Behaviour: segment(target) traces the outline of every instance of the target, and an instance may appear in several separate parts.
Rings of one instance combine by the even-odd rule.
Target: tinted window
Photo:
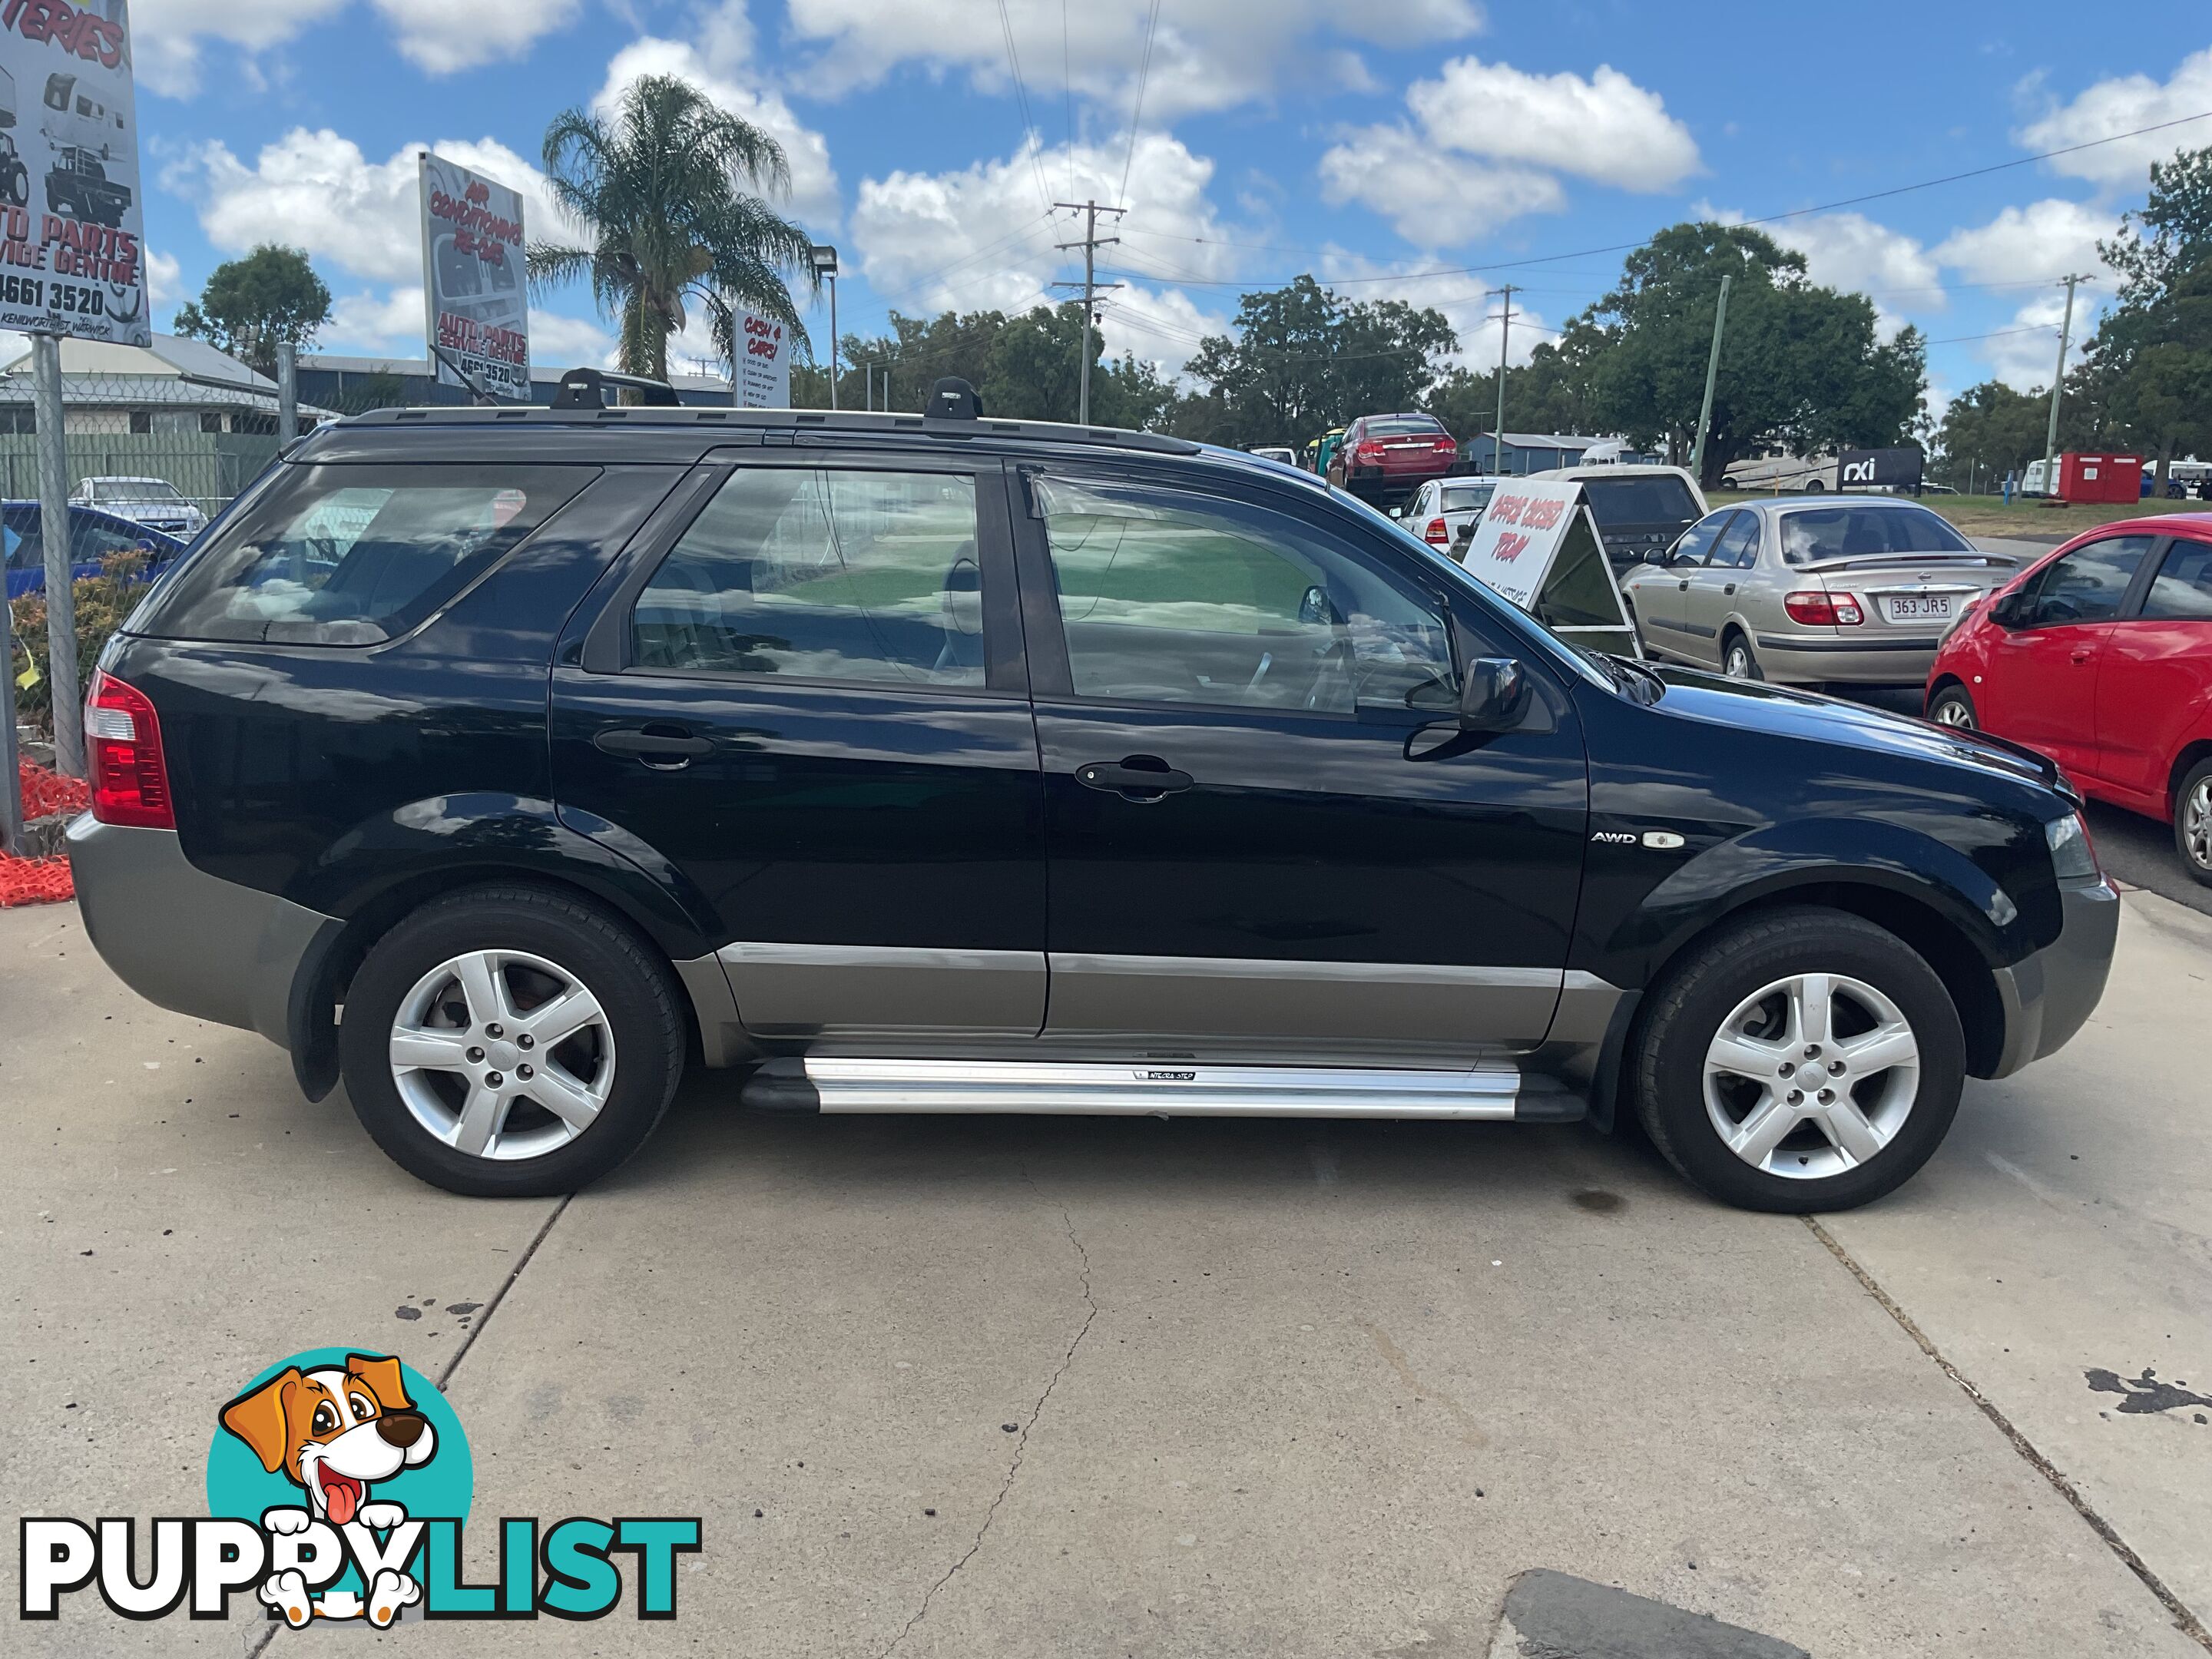
[[[1732,522],[1716,544],[1708,562],[1714,567],[1749,568],[1755,562],[1761,533],[1759,515],[1751,512],[1743,512]]]
[[[1669,562],[1686,565],[1704,563],[1723,527],[1728,524],[1731,516],[1730,510],[1723,509],[1708,516],[1683,533],[1671,550]]]
[[[1358,707],[1405,708],[1410,696],[1449,708],[1453,679],[1447,635],[1438,615],[1328,533],[1264,507],[1119,481],[1051,478],[1039,483],[1075,691],[1094,698],[1350,713]]]
[[[2116,537],[2094,543],[2052,562],[2033,580],[2024,616],[2027,626],[2054,625],[2101,621],[2117,615],[2138,566],[2155,541],[2151,536]]]
[[[1903,505],[1823,507],[1796,510],[1782,516],[1781,539],[1785,562],[1802,564],[1828,558],[1897,553],[1972,552],[1972,544],[1939,515],[1923,508]]]
[[[668,555],[638,599],[631,619],[631,662],[662,672],[774,675],[782,678],[981,688],[985,683],[975,482],[968,475],[751,466],[735,472]]]
[[[70,515],[71,559],[74,564],[95,563],[116,553],[134,553],[137,549],[142,537],[133,530],[94,518],[90,514],[73,512]]]
[[[2173,542],[2145,598],[2141,614],[2146,617],[2212,620],[2212,544],[2179,538]]]
[[[294,467],[184,569],[147,619],[147,631],[164,636],[363,647],[396,636],[418,623],[515,546],[584,486],[594,471],[580,467],[325,465]]]
[[[1396,436],[1443,434],[1445,429],[1436,418],[1415,415],[1366,417],[1360,423],[1361,436],[1370,439]]]
[[[1698,517],[1698,503],[1684,480],[1668,474],[1582,479],[1584,495],[1601,530],[1633,526],[1660,526],[1686,523]]]

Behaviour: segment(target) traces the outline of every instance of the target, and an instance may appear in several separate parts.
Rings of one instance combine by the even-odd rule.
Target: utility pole
[[[1721,352],[1728,296],[1731,282],[1730,274],[1722,275],[1701,406],[1689,470],[1703,488],[1702,462],[1715,395],[1717,366]]]
[[[1502,298],[1500,357],[1498,375],[1496,419],[1493,430],[1493,474],[1501,477],[1504,474],[1504,398],[1510,322],[1513,313],[1510,299],[1516,289],[1509,283],[1498,290]]]
[[[1097,234],[1097,217],[1101,211],[1121,216],[1126,208],[1100,205],[1091,199],[1083,204],[1055,203],[1054,206],[1086,214],[1085,234],[1081,241],[1055,245],[1063,251],[1080,246],[1085,252],[1085,276],[1080,285],[1083,290],[1082,342],[1079,402],[1079,424],[1088,425],[1090,419],[1090,388],[1091,357],[1091,327],[1094,300],[1099,286],[1095,282],[1095,252],[1097,247],[1118,242],[1118,237],[1099,238]],[[1078,287],[1072,282],[1055,282],[1052,286]],[[1109,289],[1122,286],[1119,282],[1104,285]]]
[[[45,569],[49,652],[47,672],[57,769],[66,776],[83,780],[87,775],[77,659],[69,501],[70,484],[64,432],[64,397],[58,335],[41,332],[31,336],[33,359],[39,489]]]
[[[2054,376],[2047,426],[2043,480],[2043,499],[2047,501],[2057,498],[2057,483],[2053,475],[2065,362],[2070,340],[2070,325],[2076,285],[2093,279],[2087,275],[2076,273],[2063,277],[2067,295],[2062,324],[2057,368]]]

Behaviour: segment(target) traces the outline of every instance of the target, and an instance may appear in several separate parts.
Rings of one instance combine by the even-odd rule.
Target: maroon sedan
[[[1328,481],[1371,502],[1393,503],[1408,498],[1421,484],[1449,471],[1457,457],[1457,442],[1437,418],[1419,412],[1364,416],[1352,422],[1331,456]]]

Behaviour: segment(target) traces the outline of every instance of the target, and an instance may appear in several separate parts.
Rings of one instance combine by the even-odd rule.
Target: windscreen
[[[1686,524],[1701,516],[1698,504],[1683,479],[1669,474],[1582,479],[1584,495],[1601,530],[1628,526]]]

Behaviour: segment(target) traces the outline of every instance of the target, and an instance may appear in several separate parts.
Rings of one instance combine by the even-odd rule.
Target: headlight
[[[2052,858],[2055,875],[2062,881],[2100,879],[2101,873],[2083,817],[2078,812],[2067,817],[2046,822],[2046,838]]]

